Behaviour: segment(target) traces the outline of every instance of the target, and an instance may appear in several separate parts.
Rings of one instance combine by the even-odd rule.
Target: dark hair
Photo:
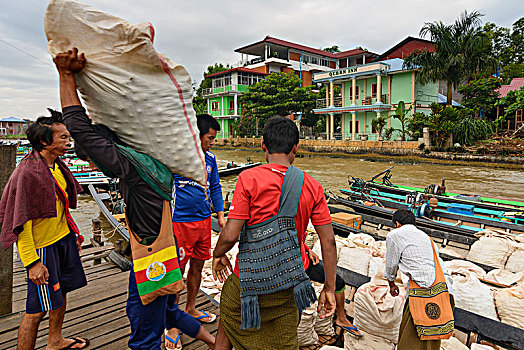
[[[58,111],[48,108],[51,115],[50,117],[40,117],[33,123],[27,128],[26,133],[27,138],[31,145],[34,150],[41,151],[46,147],[42,142],[46,143],[47,145],[52,144],[53,140],[53,133],[52,124],[63,124],[62,113]]]
[[[414,214],[409,210],[403,209],[399,209],[394,212],[392,219],[394,226],[397,223],[401,224],[399,225],[413,224],[413,226],[416,222],[416,220]]]
[[[277,153],[283,153],[288,154],[292,151],[293,147],[299,143],[299,132],[295,123],[291,120],[280,116],[276,116],[269,119],[265,126],[263,133],[263,141],[270,154]]]
[[[220,124],[218,122],[215,118],[208,114],[201,114],[197,115],[197,125],[199,130],[200,136],[201,137],[208,133],[210,129],[213,129],[217,131],[217,132],[221,130]]]
[[[127,146],[126,144],[119,139],[116,133],[103,124],[95,124],[91,126],[95,132],[109,141],[113,143],[122,145]],[[74,144],[75,155],[76,153],[77,157],[87,162],[89,156],[88,152],[79,144],[76,141]]]

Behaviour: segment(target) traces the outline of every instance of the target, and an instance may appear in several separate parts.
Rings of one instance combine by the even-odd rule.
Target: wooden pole
[[[101,224],[99,219],[93,219],[92,222],[92,231],[93,241],[94,241],[93,245],[99,246],[103,246],[105,244],[102,240],[102,235]],[[94,265],[102,264],[101,263],[101,258],[96,258],[98,259],[94,259],[93,264]]]
[[[12,313],[12,299],[13,277],[13,246],[6,250],[0,247],[0,316]],[[17,147],[13,144],[8,146],[0,146],[0,189],[2,192],[8,180],[16,166],[16,151]]]

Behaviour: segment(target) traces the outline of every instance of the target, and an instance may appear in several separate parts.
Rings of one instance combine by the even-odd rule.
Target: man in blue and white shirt
[[[218,218],[218,224],[223,229],[225,222],[222,193],[215,156],[209,150],[213,144],[217,134],[220,129],[220,125],[210,114],[202,114],[197,116],[197,124],[199,131],[202,150],[205,155],[207,178],[207,192],[194,181],[178,175],[174,174],[174,182],[172,206],[173,210],[173,227],[179,249],[180,261],[180,267],[183,272],[189,261],[189,269],[187,277],[187,297],[185,307],[185,312],[201,322],[208,323],[215,321],[216,315],[202,311],[196,310],[196,298],[200,285],[203,266],[205,261],[211,258],[210,252],[211,248],[211,201]],[[172,329],[166,331],[166,348],[176,348],[175,344],[168,344],[169,339],[175,339],[173,343],[178,343],[178,330]]]

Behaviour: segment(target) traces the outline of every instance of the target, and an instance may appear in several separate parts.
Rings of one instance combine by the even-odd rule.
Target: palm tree
[[[409,69],[420,68],[418,78],[424,84],[441,80],[445,80],[447,84],[447,106],[452,104],[452,89],[457,86],[465,79],[488,68],[495,67],[495,60],[490,51],[490,41],[486,34],[482,32],[480,25],[482,14],[477,11],[469,13],[465,10],[453,24],[447,25],[441,22],[425,23],[419,34],[422,38],[428,35],[435,45],[435,52],[416,50],[405,59],[403,67]]]
[[[404,101],[399,101],[397,108],[395,109],[395,113],[392,117],[399,120],[401,124],[401,128],[400,130],[402,133],[402,141],[405,141],[406,125],[409,119],[408,115],[412,109],[413,105],[410,105],[409,109],[406,110]]]

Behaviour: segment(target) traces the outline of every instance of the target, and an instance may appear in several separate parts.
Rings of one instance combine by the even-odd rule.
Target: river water
[[[339,189],[348,187],[347,178],[348,174],[368,181],[375,175],[393,165],[392,183],[424,187],[430,184],[440,184],[444,176],[446,180],[447,191],[459,193],[480,194],[484,196],[524,201],[524,172],[520,170],[499,169],[495,168],[429,164],[395,163],[393,158],[391,162],[374,162],[361,160],[357,158],[338,158],[315,155],[296,159],[294,165],[307,172],[321,183],[325,188],[339,194]],[[73,215],[85,237],[91,237],[91,219],[100,218],[103,230],[108,233],[112,228],[103,218],[94,200],[88,194],[79,196],[79,204]],[[265,163],[265,157],[261,151],[249,150],[213,150],[219,166],[226,165],[227,162],[245,163],[247,155],[255,162],[260,161]],[[233,190],[238,176],[231,176],[221,179],[224,196]]]

